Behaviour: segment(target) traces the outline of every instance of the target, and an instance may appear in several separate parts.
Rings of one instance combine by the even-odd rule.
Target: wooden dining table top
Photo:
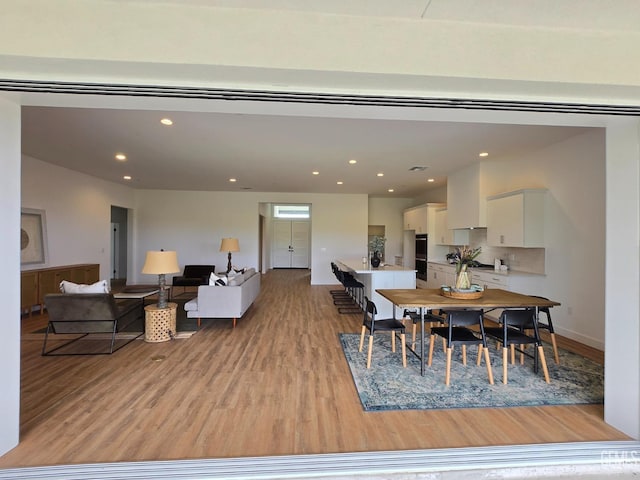
[[[441,289],[427,289],[417,288],[415,289],[377,289],[376,292],[397,306],[403,308],[424,308],[428,309],[467,308],[471,307],[484,309],[493,308],[551,307],[560,305],[559,302],[500,289],[493,288],[485,289],[482,297],[477,299],[458,299],[442,295]]]

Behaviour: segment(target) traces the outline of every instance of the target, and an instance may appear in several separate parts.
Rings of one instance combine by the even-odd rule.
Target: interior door
[[[310,224],[306,221],[291,221],[291,243],[292,247],[291,258],[291,268],[309,268],[309,245],[310,241],[309,228]]]
[[[274,221],[273,236],[272,264],[273,268],[309,268],[309,222],[304,221],[278,220]]]

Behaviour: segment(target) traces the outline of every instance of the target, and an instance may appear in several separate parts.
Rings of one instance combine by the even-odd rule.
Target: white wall
[[[53,266],[83,263],[100,263],[100,279],[110,279],[111,258],[110,227],[112,205],[128,208],[133,206],[134,198],[132,189],[54,165],[22,155],[22,207],[45,210],[49,257],[46,265],[25,266],[24,270]]]
[[[605,279],[605,129],[594,129],[589,132],[540,150],[494,161],[485,162],[486,188],[488,195],[521,189],[543,187],[548,189],[545,213],[545,253],[546,291],[539,293],[563,303],[552,311],[554,324],[558,333],[604,350]]]
[[[19,200],[20,184],[20,105],[0,95],[0,249],[3,253],[0,257],[0,289],[3,293],[3,314],[0,320],[0,401],[0,455],[17,445],[19,440],[20,382],[20,252],[18,238],[20,227],[20,204]]]
[[[385,225],[385,236],[387,240],[385,244],[385,263],[394,263],[394,255],[403,255],[404,242],[403,217],[403,211],[413,205],[413,200],[409,198],[395,198],[373,197],[368,199],[368,205],[369,225]],[[360,256],[366,255],[367,250],[364,250]]]
[[[148,283],[155,280],[140,274],[146,250],[173,249],[177,251],[180,265],[203,263],[216,265],[216,270],[220,270],[227,265],[227,253],[219,251],[221,237],[233,236],[239,239],[241,251],[233,254],[233,263],[238,266],[257,267],[259,215],[263,203],[311,203],[311,284],[335,284],[336,280],[331,271],[330,262],[340,258],[360,258],[367,249],[368,204],[366,195],[305,194],[245,192],[200,192],[139,190],[135,192],[136,201],[135,222],[136,251],[129,280],[134,283]]]

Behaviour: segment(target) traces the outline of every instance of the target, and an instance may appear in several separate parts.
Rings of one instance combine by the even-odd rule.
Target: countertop
[[[377,268],[373,268],[369,262],[363,264],[362,259],[354,259],[350,260],[338,260],[338,262],[347,268],[357,273],[373,273],[396,272],[416,272],[415,269],[408,268],[401,266],[390,264],[382,264]]]
[[[516,276],[520,276],[524,277],[528,276],[543,277],[547,275],[543,274],[540,274],[515,270],[497,271],[491,267],[473,267],[469,268],[469,272],[484,272],[497,275],[516,277]],[[436,261],[428,260],[427,263],[441,265],[453,268],[455,268],[455,264],[451,264],[445,261]]]

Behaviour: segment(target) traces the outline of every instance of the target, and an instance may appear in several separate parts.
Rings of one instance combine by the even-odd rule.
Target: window
[[[307,219],[311,218],[310,217],[310,205],[275,205],[274,208],[273,214],[275,218]]]

